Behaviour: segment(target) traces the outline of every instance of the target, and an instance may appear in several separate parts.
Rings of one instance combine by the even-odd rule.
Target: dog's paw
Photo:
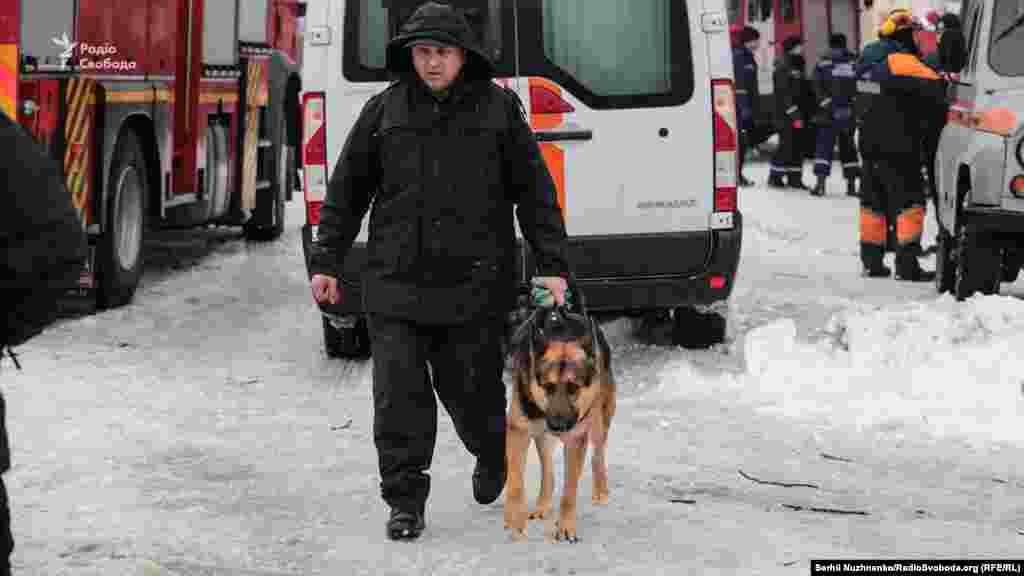
[[[552,539],[558,542],[578,543],[579,539],[577,535],[575,519],[561,519],[555,522],[553,535],[549,535],[549,541]]]
[[[531,520],[542,519],[546,518],[551,511],[553,505],[549,504],[538,504],[535,510],[529,512],[528,517]]]
[[[606,491],[602,493],[595,493],[592,498],[593,503],[596,505],[604,506],[609,503],[609,495]]]
[[[524,530],[517,529],[513,529],[509,531],[509,538],[511,542],[518,543],[524,542],[528,539]]]

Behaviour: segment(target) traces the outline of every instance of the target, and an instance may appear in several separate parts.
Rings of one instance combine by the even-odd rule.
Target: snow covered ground
[[[372,438],[369,363],[332,361],[323,356],[319,320],[309,298],[296,224],[303,216],[300,201],[289,204],[289,228],[282,243],[250,246],[211,231],[204,254],[183,270],[150,270],[133,305],[60,324],[21,349],[24,372],[2,371],[15,466],[7,475],[17,544],[14,561],[18,574],[245,574],[807,574],[809,559],[833,557],[1012,557],[1024,546],[1024,433],[1017,424],[1023,411],[1024,284],[1003,285],[1003,294],[960,303],[935,295],[933,285],[860,278],[857,257],[857,204],[834,174],[828,197],[753,187],[740,192],[745,221],[743,254],[731,308],[732,341],[711,351],[687,351],[666,346],[657,331],[621,318],[608,323],[621,397],[609,444],[611,502],[606,509],[591,505],[589,465],[582,478],[578,545],[544,543],[539,525],[531,525],[527,544],[510,544],[502,528],[502,501],[481,508],[470,497],[471,457],[462,449],[447,417],[441,417],[426,534],[417,544],[397,545],[385,541]],[[748,176],[764,183],[767,165],[750,166]],[[928,214],[926,244],[936,227]],[[785,488],[759,480],[802,484]]]

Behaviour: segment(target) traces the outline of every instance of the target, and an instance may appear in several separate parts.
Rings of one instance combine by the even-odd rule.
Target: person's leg
[[[884,190],[881,184],[878,172],[879,168],[877,160],[871,152],[870,148],[864,146],[863,136],[861,149],[863,155],[862,174],[859,196],[859,225],[860,255],[863,275],[869,277],[888,277],[892,271],[884,265],[885,246],[888,226],[884,198]]]
[[[393,539],[415,539],[423,529],[425,505],[430,489],[429,469],[436,440],[437,422],[436,404],[427,369],[427,347],[429,336],[424,328],[404,320],[373,315],[369,319],[369,330],[373,352],[374,441],[378,454],[382,497],[392,510],[387,527],[388,536]]]
[[[785,187],[789,167],[790,159],[793,153],[793,131],[792,127],[781,127],[778,131],[779,143],[771,161],[768,185],[774,187]]]
[[[852,130],[848,129],[844,129],[838,132],[840,155],[844,177],[847,183],[847,196],[856,196],[856,180],[861,174],[861,165],[858,159],[858,154],[853,135]]]
[[[825,183],[831,171],[831,167],[835,137],[835,132],[831,125],[822,125],[817,130],[815,145],[815,157],[813,171],[816,177],[816,183],[814,188],[812,194],[816,196],[825,196]]]
[[[934,273],[922,269],[918,260],[922,252],[921,240],[926,210],[921,169],[918,163],[894,161],[893,183],[890,189],[890,199],[897,214],[896,229],[897,240],[895,262],[896,278],[902,280],[925,282],[934,280]]]
[[[9,576],[11,572],[10,560],[14,547],[8,496],[7,489],[2,477],[10,468],[10,454],[8,436],[6,426],[6,405],[4,397],[0,393],[0,576]]]
[[[434,371],[434,384],[439,398],[452,419],[457,433],[467,450],[478,459],[473,479],[473,489],[476,500],[483,504],[490,504],[499,496],[504,485],[505,471],[506,388],[502,378],[504,363],[502,344],[504,322],[500,317],[444,328],[433,342],[429,358]]]

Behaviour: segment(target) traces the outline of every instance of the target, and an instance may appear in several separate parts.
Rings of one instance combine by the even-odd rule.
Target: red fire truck
[[[0,109],[20,122],[64,168],[66,184],[90,238],[90,256],[77,288],[105,308],[131,301],[141,274],[143,237],[148,229],[222,224],[243,226],[249,239],[273,240],[282,233],[285,202],[290,201],[296,184],[294,152],[298,135],[297,96],[300,90],[301,43],[298,28],[305,2],[289,0],[5,0],[0,3]],[[24,190],[3,193],[32,193]]]

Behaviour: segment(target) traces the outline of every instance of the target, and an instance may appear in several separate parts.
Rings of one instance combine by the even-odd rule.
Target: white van
[[[942,132],[935,162],[939,231],[938,239],[936,284],[939,292],[952,291],[961,301],[975,293],[998,294],[1001,282],[1015,282],[1024,264],[1024,57],[1024,4],[1019,0],[965,0],[962,5],[963,37],[949,44],[967,48],[961,52],[946,55],[945,69],[955,74],[949,88],[950,108],[947,123]],[[957,29],[944,34],[961,34]]]
[[[679,344],[706,345],[724,338],[723,306],[732,291],[740,253],[742,227],[736,192],[736,123],[731,54],[724,0],[448,0],[465,13],[495,62],[499,83],[515,90],[522,100],[556,186],[570,240],[570,257],[589,310],[631,314],[669,312],[676,321]],[[425,0],[308,0],[305,21],[302,165],[308,216],[302,239],[306,253],[316,230],[327,181],[346,138],[365,102],[388,85],[384,47],[408,16]],[[345,303],[323,307],[326,350],[333,356],[363,356],[370,352],[360,309],[359,276],[365,257],[368,216],[344,267]],[[524,295],[533,267],[528,246],[521,241],[518,267]]]

